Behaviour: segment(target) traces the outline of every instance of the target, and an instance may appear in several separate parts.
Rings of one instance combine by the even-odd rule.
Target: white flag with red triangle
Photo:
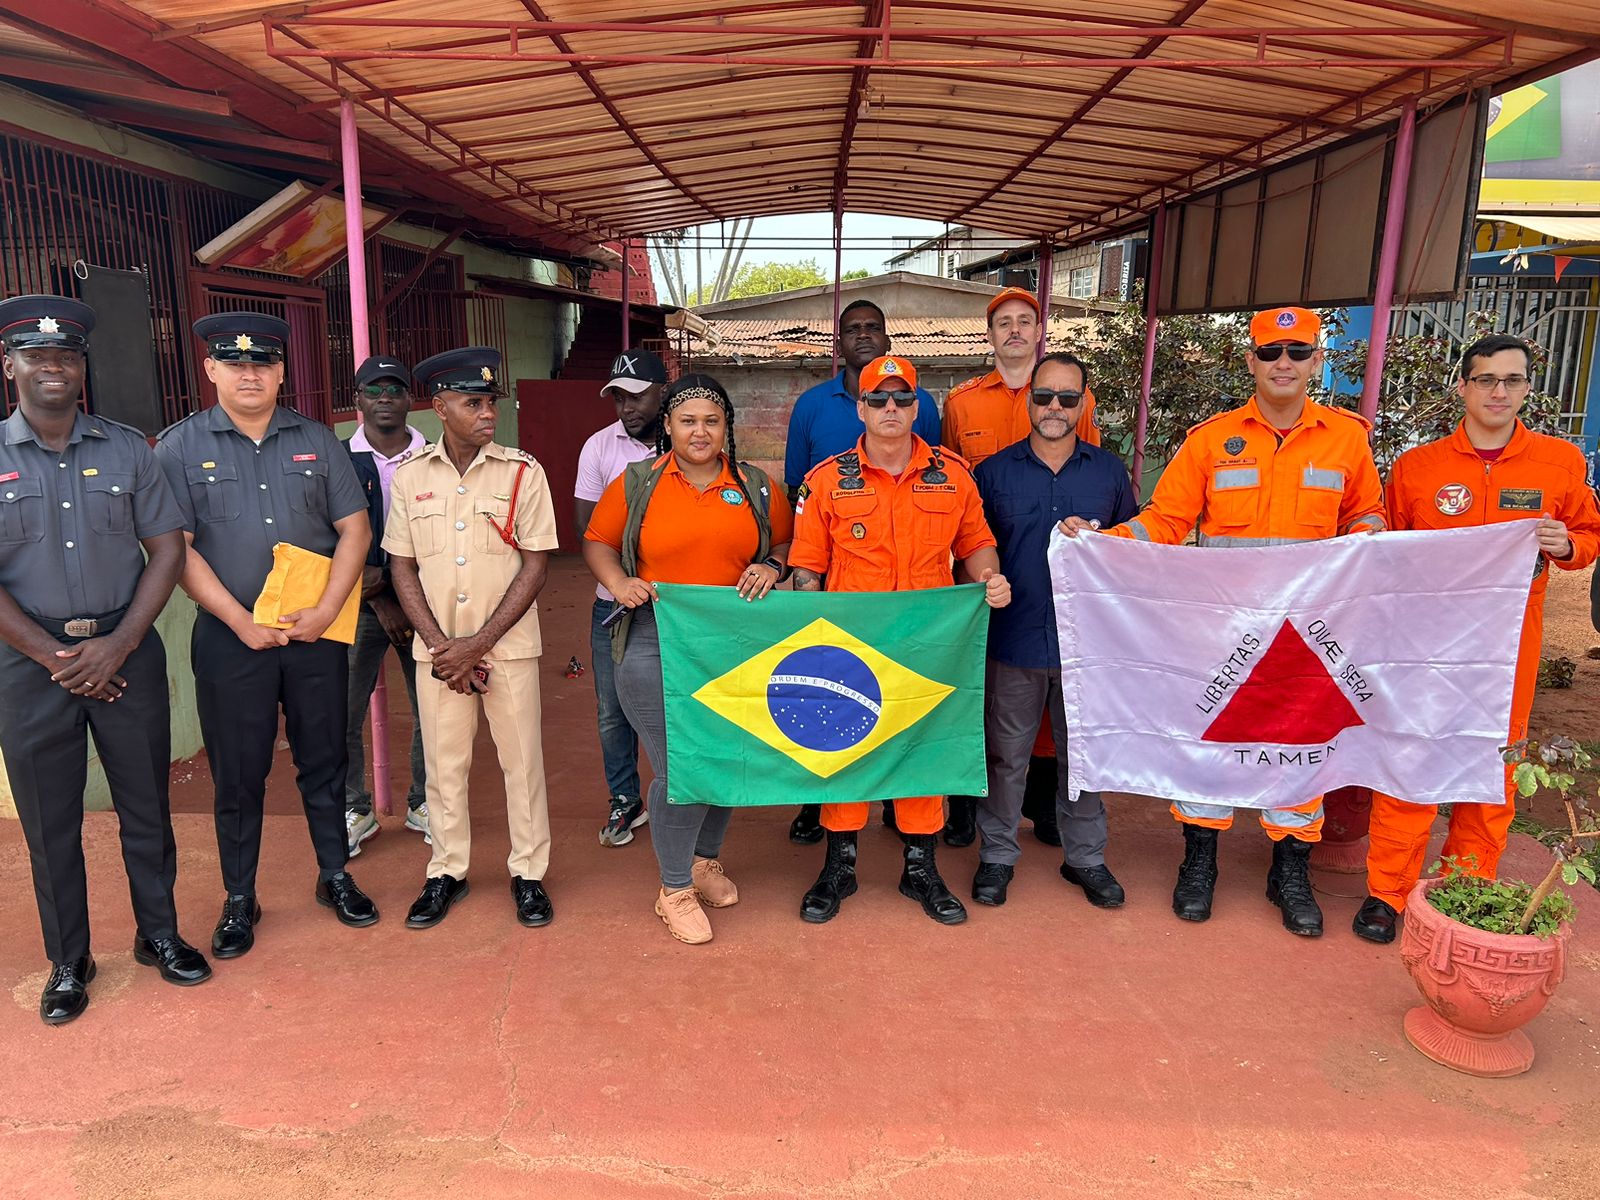
[[[1531,577],[1540,566],[1533,519],[1462,530],[1358,535],[1288,546],[1243,548],[1165,546],[1089,534],[1070,539],[1056,531],[1050,546],[1069,746],[1069,790],[1120,791],[1167,799],[1256,808],[1290,807],[1336,787],[1361,785],[1418,803],[1502,803],[1514,670]]]

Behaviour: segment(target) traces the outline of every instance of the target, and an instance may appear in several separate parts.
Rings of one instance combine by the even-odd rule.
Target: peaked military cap
[[[409,389],[412,383],[412,372],[402,363],[393,357],[382,355],[374,355],[367,358],[357,369],[354,381],[357,388],[385,379],[391,379],[401,383]]]
[[[474,346],[451,350],[430,357],[416,366],[415,377],[423,395],[431,397],[444,390],[478,394],[502,394],[499,375],[502,357],[499,351],[490,347]]]
[[[0,302],[0,341],[9,349],[32,347],[59,347],[84,351],[87,346],[87,336],[95,325],[95,313],[91,307],[77,300],[53,295],[32,294],[19,296]]]
[[[279,318],[255,312],[229,312],[210,315],[197,320],[193,326],[194,333],[205,342],[208,356],[217,361],[271,363],[283,361],[290,328],[287,322]]]

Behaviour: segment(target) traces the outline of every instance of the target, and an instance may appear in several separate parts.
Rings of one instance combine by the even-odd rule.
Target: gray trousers
[[[1033,669],[1013,667],[990,658],[987,663],[985,715],[989,795],[978,800],[977,823],[981,837],[980,862],[1013,865],[1021,857],[1017,834],[1029,762],[1043,713],[1048,705],[1060,769],[1056,809],[1065,863],[1075,867],[1103,865],[1108,826],[1100,793],[1083,791],[1076,802],[1068,802],[1067,737],[1059,669]]]
[[[698,804],[671,804],[667,802],[667,745],[659,638],[653,610],[647,605],[634,610],[624,655],[615,672],[616,690],[626,717],[644,744],[654,774],[648,790],[649,827],[664,889],[676,890],[692,886],[691,868],[695,857],[716,858],[720,853],[732,812],[731,808]]]
[[[345,807],[347,812],[367,814],[372,812],[372,794],[366,787],[366,763],[365,734],[369,704],[386,654],[394,648],[369,603],[361,603],[355,639],[349,650],[349,670],[347,732],[348,773],[346,779]],[[416,809],[426,801],[426,775],[420,722],[417,718],[416,664],[410,650],[395,650],[400,662],[412,712],[413,728],[410,751],[410,783],[407,795],[408,808]]]

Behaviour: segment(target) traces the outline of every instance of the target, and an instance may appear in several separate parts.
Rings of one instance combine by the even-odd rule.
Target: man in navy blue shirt
[[[1083,363],[1070,353],[1051,353],[1036,364],[1029,389],[1030,436],[988,458],[974,471],[986,517],[999,545],[1002,572],[1013,584],[1013,604],[990,614],[985,716],[989,782],[988,797],[979,800],[980,864],[973,883],[973,900],[994,906],[1003,905],[1020,852],[1017,833],[1031,751],[1047,706],[1051,717],[1060,771],[1056,807],[1064,857],[1061,874],[1100,908],[1123,904],[1124,891],[1105,864],[1106,817],[1099,793],[1083,792],[1075,803],[1066,799],[1067,735],[1062,695],[1061,666],[1047,548],[1053,526],[1072,515],[1108,528],[1138,513],[1129,473],[1116,455],[1079,440],[1075,430],[1088,381]]]
[[[801,393],[792,409],[786,440],[785,481],[791,503],[809,471],[826,459],[853,449],[866,428],[857,413],[858,382],[861,369],[877,358],[888,354],[891,342],[882,310],[874,303],[861,298],[845,306],[839,315],[838,350],[844,366],[840,374]],[[912,432],[933,447],[940,445],[940,416],[935,400],[920,387]],[[818,842],[823,838],[819,805],[804,805],[790,827],[790,839],[803,845]],[[884,823],[893,825],[893,801],[884,803]]]

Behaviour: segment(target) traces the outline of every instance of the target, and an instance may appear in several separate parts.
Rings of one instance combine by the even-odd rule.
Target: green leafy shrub
[[[1546,939],[1572,920],[1575,911],[1573,903],[1564,892],[1550,892],[1535,911],[1526,930],[1522,927],[1524,915],[1533,899],[1535,888],[1520,881],[1483,879],[1472,875],[1452,856],[1430,867],[1430,873],[1443,872],[1444,882],[1426,892],[1429,903],[1445,916],[1473,928],[1500,934],[1528,933]]]

